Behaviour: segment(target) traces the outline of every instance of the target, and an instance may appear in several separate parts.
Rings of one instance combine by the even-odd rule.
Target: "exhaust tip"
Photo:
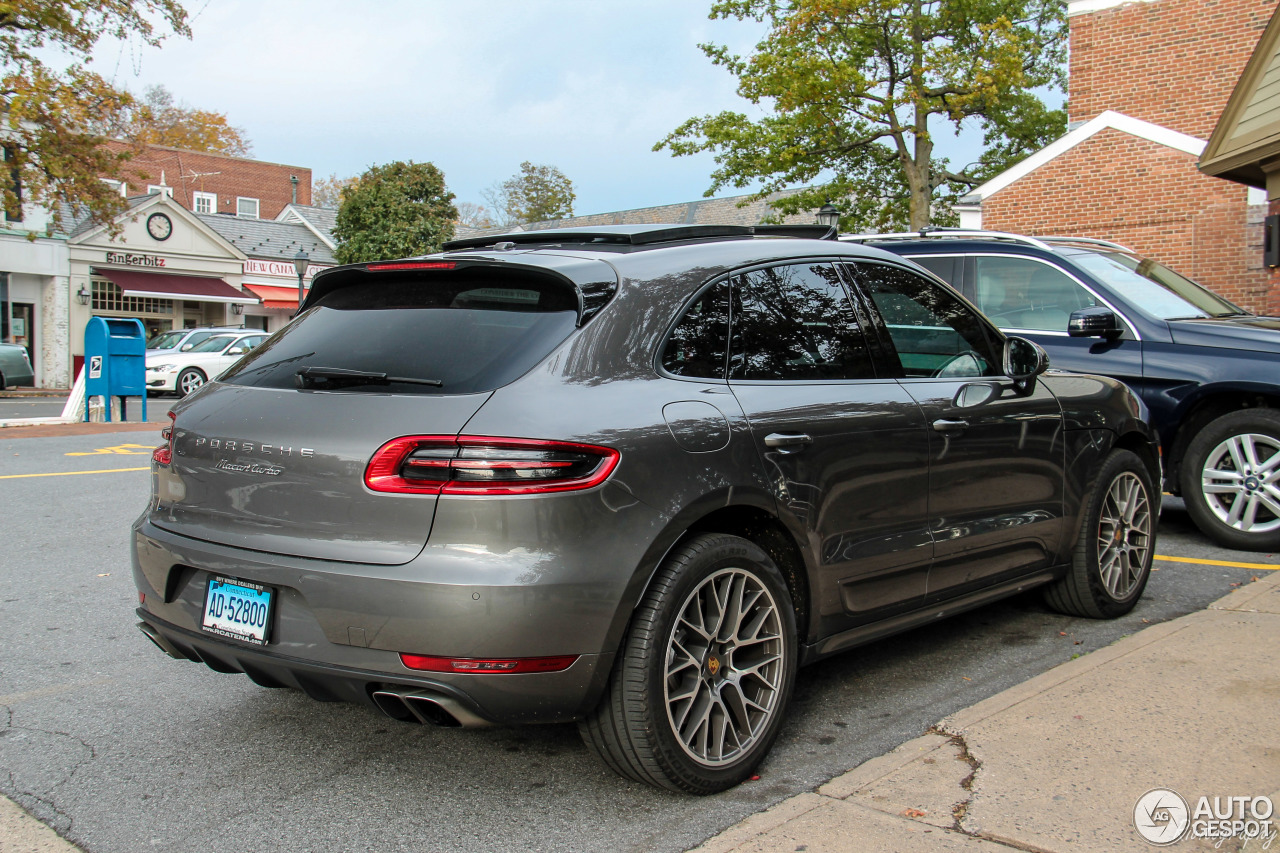
[[[406,703],[414,714],[426,722],[439,727],[461,727],[461,723],[438,701],[429,697],[411,695],[404,697]]]

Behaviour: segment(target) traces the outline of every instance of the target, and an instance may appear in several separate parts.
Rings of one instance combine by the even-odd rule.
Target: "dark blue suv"
[[[1031,339],[1048,350],[1053,367],[1112,376],[1130,384],[1146,403],[1161,438],[1166,490],[1181,495],[1198,527],[1221,545],[1237,549],[1270,550],[1280,549],[1280,318],[1254,316],[1176,272],[1115,243],[1083,238],[1021,236],[991,232],[936,229],[914,234],[844,237],[840,239],[874,245],[914,260],[960,290],[1005,332]]]

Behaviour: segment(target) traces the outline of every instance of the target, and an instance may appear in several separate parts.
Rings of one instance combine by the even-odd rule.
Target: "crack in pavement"
[[[13,724],[13,709],[7,705],[0,705],[6,713],[4,729],[0,733],[6,735],[12,732],[27,732],[65,738],[77,744],[82,748],[80,757],[51,787],[47,794],[41,795],[20,786],[13,770],[6,769],[7,783],[0,792],[23,807],[64,837],[69,834],[74,824],[74,818],[53,800],[53,792],[68,782],[84,767],[97,758],[97,750],[91,743],[72,733]],[[41,809],[34,808],[32,804],[45,807]]]

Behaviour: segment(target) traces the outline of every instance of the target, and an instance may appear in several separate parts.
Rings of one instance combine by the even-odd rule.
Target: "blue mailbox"
[[[92,317],[85,330],[85,421],[89,420],[90,400],[97,395],[104,398],[106,420],[111,421],[111,397],[121,397],[121,420],[127,420],[125,397],[140,396],[142,400],[142,421],[146,420],[146,399],[145,372],[146,337],[143,325],[140,320]]]

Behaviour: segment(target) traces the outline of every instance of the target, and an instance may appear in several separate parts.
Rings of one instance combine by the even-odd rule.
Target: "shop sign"
[[[284,261],[270,261],[250,259],[244,262],[243,274],[287,278],[296,282],[297,274],[292,262]],[[326,267],[312,264],[308,266],[305,277],[310,278]]]
[[[151,267],[166,267],[166,259],[162,257],[151,255],[116,252],[107,251],[106,256],[106,262],[112,264]]]

